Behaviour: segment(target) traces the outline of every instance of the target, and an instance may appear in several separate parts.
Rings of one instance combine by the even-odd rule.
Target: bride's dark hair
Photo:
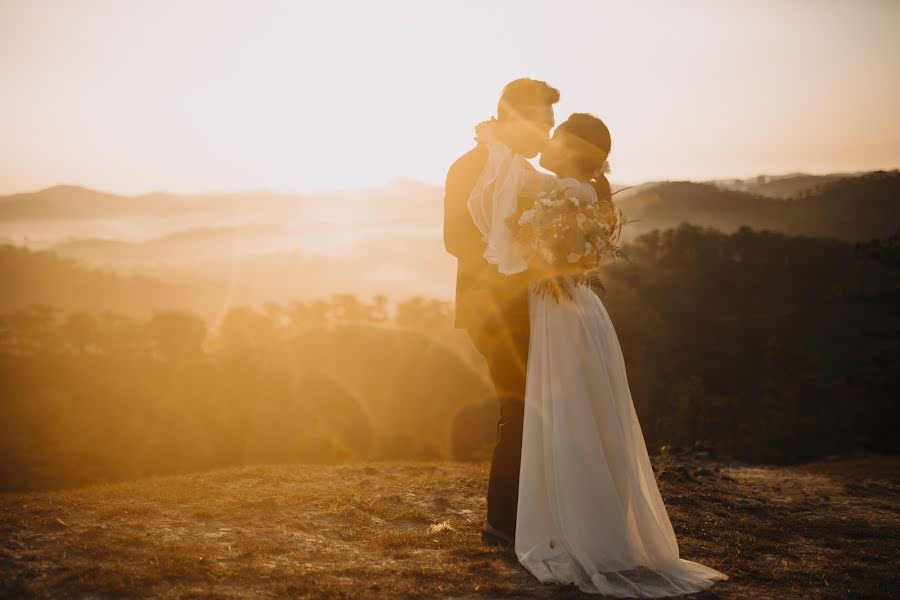
[[[599,171],[611,150],[611,135],[605,123],[599,118],[588,113],[574,113],[558,126],[557,130],[581,139],[586,145],[579,144],[579,150],[575,159],[579,170],[585,173],[597,173],[590,180],[594,187],[600,200],[611,197],[611,186],[605,174]]]

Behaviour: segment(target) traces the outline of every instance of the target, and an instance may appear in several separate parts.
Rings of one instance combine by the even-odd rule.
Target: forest
[[[0,281],[29,279],[31,288],[61,302],[34,302],[0,312],[0,441],[4,457],[0,473],[0,490],[52,489],[100,481],[265,462],[337,462],[358,459],[424,459],[477,460],[490,455],[498,413],[484,363],[462,331],[452,328],[453,303],[416,295],[391,305],[383,295],[365,301],[350,293],[320,299],[234,307],[213,323],[188,310],[158,310],[145,319],[118,311],[63,308],[67,294],[127,295],[134,280],[56,254],[7,245],[0,248]],[[896,452],[900,359],[900,250],[898,234],[859,242],[788,234],[742,226],[732,234],[684,222],[676,227],[647,231],[624,246],[628,259],[609,262],[596,292],[610,313],[623,349],[634,401],[650,452],[692,452],[756,463],[789,463],[869,452]],[[149,279],[140,283],[155,291],[161,284]]]

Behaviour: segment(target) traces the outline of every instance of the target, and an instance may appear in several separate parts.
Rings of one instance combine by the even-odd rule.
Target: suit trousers
[[[524,401],[530,327],[528,312],[507,310],[497,312],[492,316],[483,320],[481,327],[466,329],[477,349],[486,359],[499,403],[500,415],[496,430],[496,442],[493,450],[487,494],[487,520],[492,526],[513,536],[515,532],[524,416]]]

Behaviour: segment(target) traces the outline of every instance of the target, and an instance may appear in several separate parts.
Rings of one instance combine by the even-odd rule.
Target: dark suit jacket
[[[529,272],[512,275],[499,274],[497,266],[487,262],[483,255],[486,245],[468,210],[467,201],[487,159],[488,151],[483,145],[478,145],[455,161],[449,169],[445,183],[443,239],[446,250],[458,258],[455,327],[473,329],[484,326],[486,319],[499,316],[507,323],[528,319],[528,305],[527,288]]]

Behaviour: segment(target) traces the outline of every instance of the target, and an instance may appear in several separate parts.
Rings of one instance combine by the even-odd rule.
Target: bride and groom
[[[487,489],[487,515],[481,530],[484,543],[513,546],[520,563],[540,581],[577,585],[582,591],[620,597],[661,597],[696,592],[728,577],[719,571],[679,557],[677,542],[653,473],[627,381],[625,365],[615,330],[603,303],[588,285],[569,280],[567,296],[561,299],[536,291],[535,277],[509,228],[509,218],[530,206],[541,192],[564,186],[586,202],[611,202],[609,183],[604,174],[612,141],[604,121],[585,113],[573,114],[556,128],[553,107],[560,93],[545,82],[524,78],[506,85],[499,100],[496,118],[477,127],[476,146],[453,163],[446,177],[443,238],[447,251],[458,258],[455,326],[466,330],[487,364],[501,406]],[[527,160],[541,153],[540,164],[554,175],[537,171]]]

